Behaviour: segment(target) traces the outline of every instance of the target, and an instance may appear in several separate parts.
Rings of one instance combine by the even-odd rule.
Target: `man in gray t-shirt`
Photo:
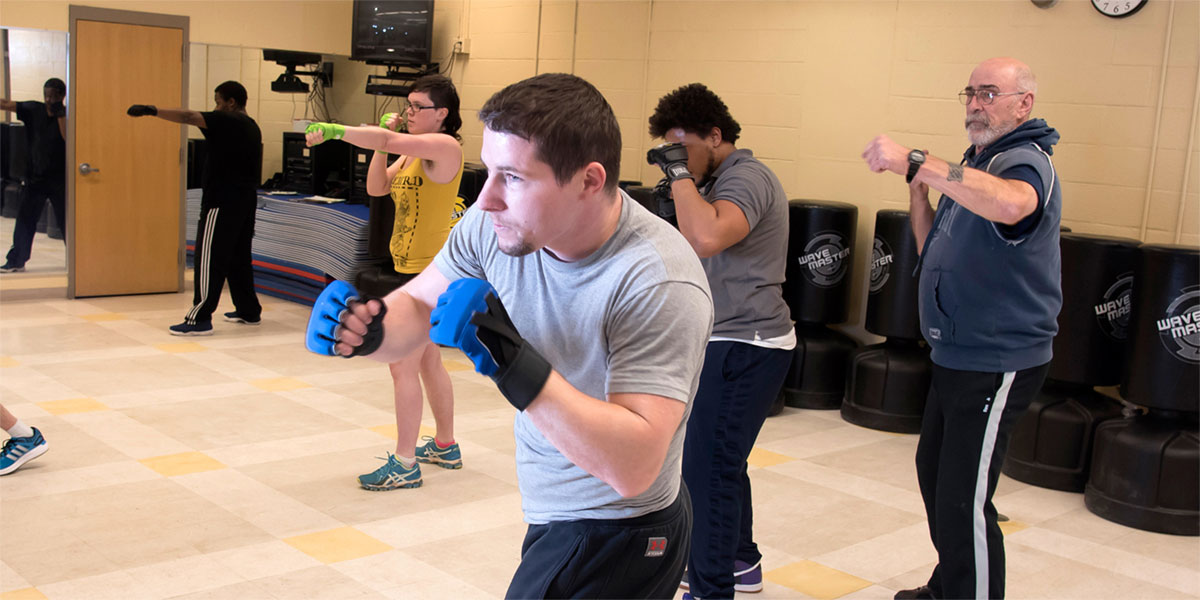
[[[673,198],[680,231],[700,257],[713,294],[715,321],[684,445],[683,475],[694,505],[693,544],[686,577],[681,584],[696,598],[733,598],[734,591],[753,592],[762,590],[762,556],[753,540],[751,492],[747,460],[772,403],[780,392],[796,340],[790,315],[782,296],[788,236],[788,201],[777,176],[748,150],[734,147],[741,129],[722,100],[701,83],[682,86],[661,98],[650,120],[650,134],[668,141],[648,152],[649,161],[663,168]]]
[[[712,302],[703,269],[683,237],[616,188],[621,144],[619,129],[610,106],[595,88],[575,75],[545,74],[511,85],[494,95],[478,113],[485,126],[481,156],[490,175],[476,203],[460,221],[431,267],[385,299],[386,314],[377,301],[349,302],[331,348],[339,355],[368,352],[375,360],[390,361],[409,352],[427,335],[460,347],[515,407],[518,476],[528,533],[507,597],[671,597],[685,565],[690,539],[691,507],[679,475],[686,424],[712,324]],[[340,308],[325,310],[320,299],[314,313],[338,314]]]

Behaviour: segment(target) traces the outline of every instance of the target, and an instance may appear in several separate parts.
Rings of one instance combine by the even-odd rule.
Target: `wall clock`
[[[1091,0],[1095,9],[1106,16],[1116,18],[1122,18],[1127,17],[1139,11],[1147,2],[1147,0]]]

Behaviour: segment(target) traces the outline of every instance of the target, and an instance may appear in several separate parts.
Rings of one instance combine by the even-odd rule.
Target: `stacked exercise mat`
[[[304,196],[259,194],[255,233],[252,248],[256,292],[311,305],[331,278],[350,282],[367,261],[367,206],[341,203],[330,204],[308,201]],[[188,192],[186,231],[189,266],[195,249],[196,230],[200,212],[201,190],[191,188]]]

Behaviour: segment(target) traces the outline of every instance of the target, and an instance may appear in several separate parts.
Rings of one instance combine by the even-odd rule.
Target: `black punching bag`
[[[857,217],[857,207],[848,203],[808,200],[790,200],[789,205],[790,228],[786,277],[782,290],[784,298],[790,309],[792,319],[796,321],[830,324],[843,322],[847,319],[851,284],[852,250]]]
[[[1053,342],[1053,357],[1047,377],[1058,381],[1096,386],[1110,386],[1119,384],[1131,308],[1131,299],[1139,242],[1133,240],[1064,232],[1061,236],[1061,281],[1063,305],[1058,318],[1059,331]]]
[[[1139,248],[1138,264],[1133,287],[1129,336],[1121,394],[1127,401],[1153,409],[1192,412],[1200,411],[1200,248],[1183,246],[1144,245]]]
[[[922,339],[919,321],[918,300],[918,278],[913,276],[919,257],[915,237],[912,231],[908,211],[896,210],[879,210],[876,215],[875,232],[871,262],[871,273],[865,327],[869,331],[881,336],[918,340]]]

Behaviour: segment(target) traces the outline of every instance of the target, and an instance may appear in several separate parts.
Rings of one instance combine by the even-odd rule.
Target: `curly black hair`
[[[661,138],[670,130],[677,127],[687,132],[706,137],[714,126],[719,129],[723,140],[731,143],[736,142],[741,130],[740,125],[732,117],[726,105],[716,94],[700,83],[692,83],[678,88],[662,97],[649,121],[649,132],[652,137]]]

